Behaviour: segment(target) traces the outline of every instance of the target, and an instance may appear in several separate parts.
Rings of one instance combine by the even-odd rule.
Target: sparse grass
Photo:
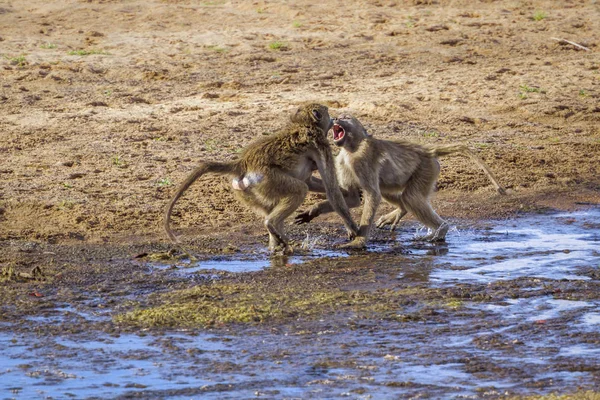
[[[163,178],[157,181],[157,185],[160,187],[166,187],[174,185],[171,179],[167,177],[168,178]]]
[[[65,182],[63,182],[62,185],[64,188],[69,189],[73,188],[73,185],[69,183]]]
[[[544,11],[538,10],[536,10],[533,15],[532,18],[534,21],[540,21],[546,18],[547,16],[547,15]]]
[[[295,28],[299,28],[303,26],[303,24],[299,21],[295,20],[292,22],[292,26]]]
[[[68,52],[68,55],[72,55],[83,56],[99,54],[102,55],[109,55],[109,53],[105,51],[101,50],[93,49],[86,50],[84,49],[79,49],[81,50],[73,50]]]
[[[70,210],[74,208],[75,206],[75,205],[72,201],[66,200],[64,200],[59,203],[58,202],[57,208],[60,210]]]
[[[585,90],[581,89],[580,91],[579,89],[579,96],[583,97],[587,97],[588,95],[588,94]]]
[[[263,8],[258,8],[256,9],[257,13],[261,14],[266,13],[266,10]]]
[[[112,93],[112,90],[108,89],[106,90],[104,90],[103,94],[108,97],[112,95],[113,91]]]
[[[519,86],[520,91],[518,95],[521,100],[527,99],[528,98],[527,93],[538,93],[545,94],[546,92],[545,90],[538,87],[527,86],[529,85],[525,84],[524,84]]]
[[[425,137],[439,137],[439,132],[433,130],[431,131],[426,131],[422,133],[422,136]]]
[[[200,3],[204,6],[220,6],[224,4],[225,4],[226,0],[216,0],[212,1],[207,1]]]
[[[218,150],[219,146],[215,140],[211,139],[208,139],[204,144],[205,150],[211,152]]]
[[[272,50],[278,51],[282,50],[286,50],[288,47],[286,43],[279,41],[276,41],[269,43],[268,47]]]
[[[127,164],[119,155],[114,155],[111,160],[113,165],[114,165],[120,168],[124,168]]]
[[[342,291],[338,289],[297,293],[293,292],[277,293],[267,290],[262,293],[257,294],[246,284],[237,284],[217,283],[171,293],[164,296],[165,304],[154,308],[136,310],[115,318],[116,323],[125,323],[140,326],[209,326],[233,323],[257,323],[280,318],[291,314],[308,316],[313,315],[341,304],[347,306],[368,304],[370,296],[367,292],[351,291]]]
[[[45,49],[55,49],[57,47],[56,44],[50,43],[51,42],[47,42],[41,45],[40,44],[40,48]]]
[[[461,308],[464,306],[464,302],[458,299],[451,299],[444,304],[444,305],[446,308],[457,309]]]
[[[214,51],[218,53],[223,53],[229,51],[229,49],[222,47],[218,45],[211,45],[207,46],[207,49]]]
[[[11,65],[15,65],[22,66],[26,65],[27,63],[26,57],[23,55],[18,55],[20,56],[10,57],[6,57],[10,62]]]
[[[0,282],[7,282],[15,280],[18,276],[12,265],[8,265],[3,267],[0,271]]]
[[[560,395],[556,394],[538,395],[521,396],[517,396],[505,397],[506,400],[600,400],[600,392],[590,391],[579,391],[574,393]]]
[[[461,298],[447,297],[440,289],[422,288],[367,290],[344,290],[332,286],[318,274],[315,276],[307,276],[299,282],[289,282],[278,285],[272,281],[232,282],[221,281],[197,286],[188,289],[172,291],[155,297],[155,304],[149,307],[137,309],[114,317],[115,323],[144,327],[202,327],[219,326],[232,323],[252,324],[279,320],[305,318],[320,318],[331,313],[350,313],[367,318],[371,317],[395,320],[416,320],[424,318],[419,312],[432,308],[459,309],[462,305]],[[400,314],[403,310],[401,305],[408,299],[415,299],[418,296],[423,304],[429,305],[417,311]],[[368,273],[363,279],[374,279]]]
[[[541,92],[541,89],[537,87],[531,87],[525,84],[521,85],[520,85],[519,89],[523,92],[531,93],[532,92]]]

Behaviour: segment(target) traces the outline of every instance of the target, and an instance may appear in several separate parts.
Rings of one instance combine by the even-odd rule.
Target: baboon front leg
[[[398,208],[391,212],[379,218],[375,225],[379,228],[383,228],[387,225],[390,225],[389,231],[395,230],[400,221],[407,213],[406,209],[402,202],[401,193],[394,193],[392,194],[388,193],[382,195],[383,199],[389,203],[398,207]]]
[[[334,211],[333,207],[329,201],[323,201],[314,205],[307,210],[296,215],[294,222],[296,224],[300,224],[309,223],[313,219],[323,214],[330,213]],[[347,190],[341,189],[344,196],[344,200],[348,208],[354,208],[360,206],[360,193],[356,190]]]
[[[370,181],[369,183],[362,184],[364,203],[358,235],[353,241],[341,247],[344,248],[365,248],[368,241],[371,229],[373,225],[376,212],[381,202],[381,196],[378,185],[378,177],[374,184]]]

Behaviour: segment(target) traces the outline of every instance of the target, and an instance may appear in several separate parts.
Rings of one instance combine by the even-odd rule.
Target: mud
[[[413,240],[421,234],[419,225],[406,223],[393,239],[377,242],[364,252],[331,252],[317,246],[287,260],[274,258],[267,266],[263,256],[209,256],[198,263],[174,259],[170,267],[144,257],[130,259],[89,259],[87,269],[98,274],[85,280],[78,277],[79,267],[59,281],[12,282],[4,294],[3,317],[0,328],[3,397],[102,398],[288,398],[331,397],[370,398],[419,396],[465,398],[491,398],[522,395],[577,392],[590,399],[600,382],[600,367],[597,361],[600,341],[598,224],[600,209],[577,212],[544,214],[514,219],[457,224],[444,244],[425,244]],[[42,250],[58,258],[61,252],[74,252],[68,245]],[[200,316],[219,310],[211,319],[190,318],[186,306]],[[94,269],[95,263],[113,268]],[[545,232],[550,240],[539,241]]]
[[[84,0],[54,1],[28,0],[0,3],[0,392],[3,398],[190,398],[464,397],[483,397],[576,392],[587,399],[598,386],[599,303],[598,245],[600,190],[600,63],[599,59],[600,5],[595,1],[412,1],[334,2],[139,0]],[[444,158],[433,206],[455,226],[446,244],[434,245],[412,241],[421,228],[408,219],[397,232],[377,231],[367,253],[348,253],[335,250],[345,237],[338,217],[319,218],[307,227],[288,226],[296,253],[293,258],[269,258],[261,220],[234,200],[227,180],[205,176],[176,206],[173,227],[201,262],[186,261],[166,240],[161,227],[162,212],[176,185],[203,159],[232,160],[249,141],[280,128],[295,105],[307,99],[329,104],[333,115],[350,110],[378,137],[405,139],[424,144],[466,143],[476,150],[511,193],[508,197],[495,194],[484,174],[460,156]],[[590,51],[551,38],[568,39]],[[320,199],[310,194],[303,208]]]

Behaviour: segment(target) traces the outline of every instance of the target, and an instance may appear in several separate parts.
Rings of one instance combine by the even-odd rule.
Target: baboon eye
[[[320,112],[316,110],[312,110],[313,115],[317,120],[321,120],[322,116]]]

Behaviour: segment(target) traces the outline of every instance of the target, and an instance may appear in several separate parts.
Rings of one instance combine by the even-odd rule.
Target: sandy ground
[[[1,239],[111,241],[130,240],[145,236],[164,241],[160,226],[162,211],[175,187],[201,159],[234,159],[238,151],[253,139],[282,127],[293,106],[308,99],[328,103],[334,114],[349,110],[359,116],[373,135],[384,138],[402,138],[428,144],[464,142],[474,147],[514,195],[509,199],[498,199],[482,173],[467,160],[457,157],[444,159],[435,206],[444,217],[487,217],[503,212],[547,206],[566,208],[577,202],[598,202],[600,147],[600,61],[598,57],[600,6],[592,1],[569,1],[558,7],[555,1],[472,2],[468,1],[297,2],[89,1],[48,2],[31,0],[2,2],[0,9],[1,34],[0,143]],[[223,178],[205,179],[181,202],[175,224],[193,237],[214,232],[241,232],[246,226],[260,227],[258,219],[234,200],[227,182]],[[592,51],[553,41],[554,37],[575,41]]]

